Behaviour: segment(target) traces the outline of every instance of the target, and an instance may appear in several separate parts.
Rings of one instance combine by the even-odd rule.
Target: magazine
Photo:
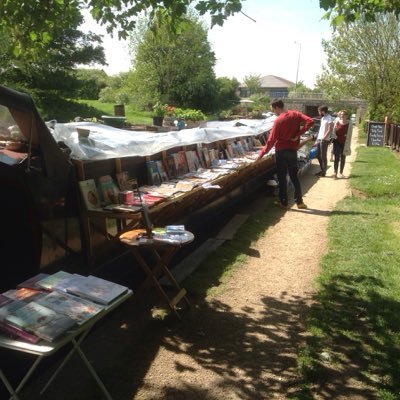
[[[103,307],[88,300],[65,293],[55,291],[50,293],[49,293],[37,300],[35,302],[49,308],[58,313],[66,315],[77,322],[80,326],[82,324],[103,310]]]

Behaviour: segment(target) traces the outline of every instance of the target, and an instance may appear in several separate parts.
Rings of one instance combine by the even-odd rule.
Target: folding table
[[[94,324],[103,318],[113,310],[127,300],[133,293],[130,289],[127,292],[120,296],[113,302],[105,307],[102,311],[87,321],[87,322],[68,332],[61,337],[53,342],[41,341],[36,344],[32,344],[21,340],[14,340],[0,334],[0,347],[3,348],[31,354],[37,356],[35,360],[17,387],[13,388],[0,366],[0,379],[1,379],[11,395],[11,399],[16,400],[20,399],[19,394],[44,357],[52,355],[67,344],[71,344],[72,348],[41,391],[40,394],[44,392],[52,382],[73,354],[76,352],[80,357],[97,383],[107,400],[112,400],[112,397],[105,387],[98,375],[81,349],[81,344],[90,331]]]
[[[122,243],[130,248],[135,258],[138,262],[140,266],[145,272],[147,276],[146,280],[141,287],[143,291],[152,284],[157,291],[161,299],[165,301],[172,312],[180,319],[180,316],[176,307],[181,300],[184,300],[189,307],[190,303],[186,295],[186,290],[180,286],[169,269],[169,265],[173,257],[179,250],[183,246],[194,240],[194,236],[190,231],[185,231],[181,234],[173,235],[173,239],[152,238],[148,238],[146,230],[142,229],[136,229],[122,233],[119,238]],[[169,281],[177,292],[173,298],[170,298],[158,280],[164,275]],[[153,263],[149,265],[149,261],[145,258],[144,253],[148,253],[153,260]]]

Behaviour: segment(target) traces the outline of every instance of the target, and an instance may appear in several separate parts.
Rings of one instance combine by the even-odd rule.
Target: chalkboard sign
[[[368,140],[367,145],[370,146],[384,146],[385,124],[386,123],[376,122],[369,122],[368,125]]]

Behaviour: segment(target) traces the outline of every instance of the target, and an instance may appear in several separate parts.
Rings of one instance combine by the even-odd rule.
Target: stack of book
[[[105,307],[130,290],[126,287],[94,276],[86,276],[60,271],[54,274],[39,274],[19,284],[16,289],[12,289],[0,294],[0,333],[32,343],[36,343],[42,339],[50,342],[55,340],[76,326],[81,325],[103,311]]]

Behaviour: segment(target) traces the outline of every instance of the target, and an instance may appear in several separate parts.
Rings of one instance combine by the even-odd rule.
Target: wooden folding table
[[[169,265],[173,257],[179,250],[183,246],[190,243],[194,240],[194,236],[190,231],[185,231],[181,234],[173,235],[172,239],[153,238],[149,239],[146,235],[146,230],[142,229],[136,229],[122,233],[119,238],[122,243],[130,248],[135,258],[138,262],[140,266],[145,272],[147,276],[146,280],[142,285],[140,291],[147,289],[151,284],[155,287],[161,299],[165,301],[172,312],[180,319],[180,316],[176,307],[180,301],[184,300],[189,307],[190,302],[186,294],[186,290],[180,286],[169,269]],[[163,275],[167,278],[176,292],[173,298],[169,297],[159,281]],[[148,256],[147,259],[143,253],[147,253],[152,258],[153,263],[149,265]]]

